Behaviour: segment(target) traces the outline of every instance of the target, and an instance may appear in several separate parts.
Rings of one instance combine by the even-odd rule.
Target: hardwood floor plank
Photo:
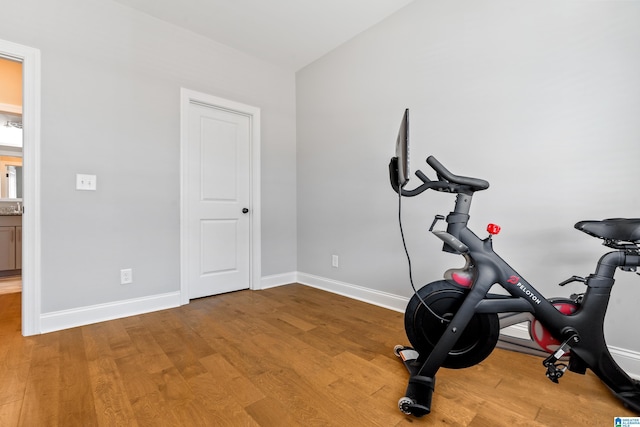
[[[137,350],[135,354],[130,357],[135,370],[141,370],[147,373],[157,373],[172,366],[172,362],[162,348],[156,341],[151,331],[143,325],[138,325],[127,327],[126,331]],[[124,361],[129,358],[119,358]]]
[[[336,411],[336,402],[330,395],[318,393],[317,389],[302,377],[290,369],[284,368],[268,371],[253,379],[254,383],[267,395],[279,401],[284,407],[294,409],[296,421],[306,426],[354,425],[358,419],[351,414],[344,411]]]
[[[201,363],[205,366],[211,379],[215,383],[215,387],[224,390],[230,395],[243,407],[249,406],[267,397],[246,377],[242,374],[230,363],[226,359],[223,355],[217,353],[201,359]]]
[[[334,363],[330,370],[335,373],[338,377],[358,386],[361,391],[369,395],[374,394],[384,386],[389,379],[393,381],[396,378],[388,378],[385,372],[373,364],[349,352],[343,352],[333,358]]]
[[[0,425],[13,426],[19,425],[19,421],[22,404],[22,399],[16,400],[0,405]]]
[[[30,361],[26,361],[22,364],[10,367],[6,365],[0,365],[0,406],[12,403],[17,401],[20,402],[20,407],[25,394],[28,375],[30,369],[31,363]]]
[[[197,376],[207,371],[200,362],[198,357],[192,352],[190,348],[179,333],[175,331],[163,331],[155,335],[160,345],[164,350],[167,357],[172,363],[172,364],[180,373],[186,379]]]
[[[83,426],[97,425],[96,411],[93,399],[92,389],[89,378],[89,369],[84,347],[76,344],[82,341],[82,333],[80,329],[76,328],[61,332],[59,349],[60,357],[60,372],[58,385],[59,389],[59,418],[58,425],[62,426],[85,425]]]
[[[207,373],[190,379],[188,382],[194,394],[194,398],[190,403],[198,412],[205,421],[201,424],[183,424],[184,425],[194,425],[215,426],[219,425],[238,426],[253,426],[257,425],[255,421],[245,409],[243,402],[230,389],[211,374]],[[184,419],[181,418],[181,422],[184,423]],[[242,396],[242,391],[238,393]]]
[[[291,411],[282,405],[280,401],[270,397],[266,397],[250,405],[246,409],[246,411],[259,426],[289,426],[293,427],[298,426],[306,426],[306,424],[301,424],[291,417]]]
[[[130,402],[151,394],[160,393],[160,387],[162,383],[162,372],[167,369],[172,369],[171,365],[161,369],[149,371],[145,363],[148,358],[145,354],[131,356],[117,359],[114,361],[126,392],[126,395]]]
[[[193,396],[192,391],[185,379],[176,368],[170,368],[163,371],[159,374],[160,381],[159,382],[159,389],[165,401],[170,402],[182,402],[191,400]]]
[[[339,379],[339,377],[329,370],[333,362],[331,356],[324,354],[313,347],[299,340],[295,337],[280,335],[264,334],[254,337],[254,343],[257,347],[261,348],[263,353],[269,354],[274,359],[280,361],[279,366],[292,369],[299,375],[315,385],[325,386]]]
[[[137,423],[140,427],[173,427],[183,425],[172,409],[162,398],[158,391],[135,398],[130,401]]]
[[[345,339],[340,337],[340,335],[335,333],[335,330],[329,327],[322,325],[299,337],[300,340],[312,346],[321,352],[331,356],[335,356],[345,351],[345,346],[347,346],[349,351],[351,351],[359,353],[363,351],[358,345]]]
[[[519,414],[516,410],[499,405],[492,402],[486,402],[478,408],[478,413],[469,424],[469,426],[476,427],[490,427],[507,425],[512,426],[518,426],[516,425],[535,427],[549,427],[547,425],[531,419],[526,415]]]
[[[236,340],[232,339],[214,338],[214,346],[222,356],[232,363],[233,367],[245,377],[250,378],[261,374],[269,370],[276,362],[269,357],[261,353],[260,349],[253,345],[252,342],[244,342],[240,339]]]
[[[107,357],[115,358],[124,357],[129,355],[136,354],[137,350],[126,330],[121,319],[117,321],[105,322],[84,326],[80,328],[83,334],[86,356],[89,361]]]
[[[3,340],[3,351],[0,355],[0,405],[4,405],[17,400],[23,401],[24,395],[31,364],[31,359],[34,346],[33,340],[23,338],[20,334],[7,337]]]
[[[31,426],[49,425],[53,426],[58,425],[59,405],[60,361],[59,345],[58,340],[61,332],[46,335],[34,348],[29,374],[26,382],[23,402],[20,415],[20,425]]]
[[[127,397],[126,390],[119,373],[118,368],[113,358],[107,356],[89,361],[89,377],[91,382],[93,398],[95,403],[98,425],[103,426],[121,425],[136,426],[138,425],[134,412]]]
[[[287,312],[279,311],[275,317],[276,319],[294,327],[302,331],[307,332],[317,327],[315,324],[308,322],[298,317]]]
[[[387,426],[396,424],[401,416],[399,413],[395,414],[371,399],[371,394],[362,388],[346,379],[341,378],[327,387],[327,393],[335,399],[333,400],[339,403],[341,410],[348,411],[355,418],[359,419],[361,425],[376,426]]]

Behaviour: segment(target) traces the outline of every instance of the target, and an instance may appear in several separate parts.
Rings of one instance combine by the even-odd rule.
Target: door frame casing
[[[180,199],[180,298],[182,306],[189,303],[188,260],[193,255],[189,253],[188,245],[189,227],[188,220],[189,216],[188,199],[189,190],[188,185],[189,164],[188,160],[189,126],[189,106],[192,102],[218,109],[244,115],[250,118],[250,204],[249,208],[251,213],[250,224],[250,239],[249,246],[250,256],[249,289],[255,290],[260,288],[261,278],[261,238],[260,167],[260,109],[256,107],[181,87],[180,102]]]
[[[23,169],[23,200],[24,212],[22,216],[23,238],[22,251],[22,334],[26,336],[41,334],[41,253],[40,180],[40,139],[41,117],[41,67],[40,50],[0,39],[0,56],[22,62],[22,69],[23,85],[22,92],[23,104],[22,108],[23,130],[23,162],[27,167]]]

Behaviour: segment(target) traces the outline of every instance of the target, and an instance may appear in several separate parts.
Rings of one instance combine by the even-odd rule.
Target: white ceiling
[[[261,59],[297,71],[413,1],[409,0],[114,0],[120,3],[214,40]]]

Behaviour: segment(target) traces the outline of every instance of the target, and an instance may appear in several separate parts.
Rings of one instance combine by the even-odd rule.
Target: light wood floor
[[[20,276],[11,276],[7,277],[0,277],[0,294],[13,293],[21,292],[22,288],[22,281]]]
[[[440,370],[431,414],[419,419],[403,415],[397,408],[397,401],[404,393],[408,373],[392,351],[394,344],[406,344],[401,314],[300,285],[290,285],[263,291],[244,291],[197,300],[184,307],[27,338],[20,335],[20,293],[0,296],[0,426],[331,426],[576,426],[611,426],[615,416],[632,416],[593,375],[566,374],[558,386],[546,380],[539,358],[498,349],[479,366],[461,370]]]

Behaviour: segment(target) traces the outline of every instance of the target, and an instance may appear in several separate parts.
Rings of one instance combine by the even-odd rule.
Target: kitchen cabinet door
[[[16,227],[8,226],[0,226],[0,270],[12,270],[16,268],[15,264],[16,258]]]

